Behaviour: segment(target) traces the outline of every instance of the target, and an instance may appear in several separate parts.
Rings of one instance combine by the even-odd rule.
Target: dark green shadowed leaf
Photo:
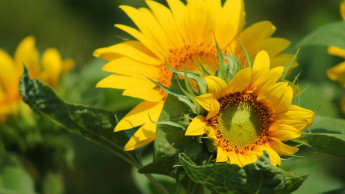
[[[113,130],[116,124],[115,116],[112,112],[96,108],[91,108],[86,106],[69,104],[62,99],[58,97],[50,87],[43,84],[36,79],[31,80],[25,67],[24,73],[21,77],[20,84],[20,92],[23,97],[24,102],[29,105],[31,109],[55,122],[68,130],[69,132],[78,134],[107,148],[120,157],[130,163],[137,166],[140,164],[140,160],[135,152],[127,152],[123,151],[123,147],[128,140],[129,139],[125,132],[120,132],[114,133]]]
[[[335,46],[340,48],[345,49],[345,21],[340,21],[342,22],[338,22],[323,26],[310,34],[301,41],[301,46],[319,45],[322,46]]]
[[[292,141],[294,141],[315,148],[325,153],[343,157],[345,157],[345,120],[326,117],[314,116],[314,122],[309,128],[309,132],[308,130],[300,137]]]
[[[179,154],[179,161],[185,171],[194,182],[203,184],[208,189],[215,193],[290,193],[299,188],[299,187],[307,177],[306,175],[301,176],[294,173],[289,173],[284,171],[280,168],[276,167],[271,164],[267,153],[265,152],[255,163],[247,165],[242,168],[236,165],[232,165],[227,163],[219,163],[200,166],[196,165],[184,154]]]

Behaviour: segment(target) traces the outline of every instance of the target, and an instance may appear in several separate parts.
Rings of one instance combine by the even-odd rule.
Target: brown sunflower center
[[[256,96],[249,93],[236,93],[225,96],[219,99],[218,100],[221,106],[221,108],[218,114],[210,119],[212,127],[214,128],[217,139],[216,144],[221,147],[226,151],[245,152],[243,151],[253,149],[255,145],[263,144],[267,138],[267,133],[270,123],[270,115],[264,105],[256,100]]]

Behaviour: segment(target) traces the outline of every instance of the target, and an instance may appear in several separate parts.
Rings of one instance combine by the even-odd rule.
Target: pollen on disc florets
[[[214,130],[217,138],[215,144],[220,147],[225,151],[229,152],[234,151],[237,153],[242,153],[248,150],[252,150],[257,145],[265,143],[268,137],[267,131],[271,123],[271,116],[266,106],[257,100],[255,95],[250,93],[234,93],[223,97],[218,100],[220,104],[220,110],[218,114],[210,119],[210,123]]]

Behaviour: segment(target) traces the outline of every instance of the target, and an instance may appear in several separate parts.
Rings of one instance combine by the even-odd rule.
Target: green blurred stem
[[[165,194],[169,194],[169,192],[164,188],[162,184],[155,179],[151,174],[144,174],[157,188],[160,192],[160,193]]]

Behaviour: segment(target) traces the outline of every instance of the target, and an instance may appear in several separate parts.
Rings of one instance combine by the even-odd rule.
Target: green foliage
[[[20,80],[20,92],[23,97],[24,102],[29,105],[31,109],[57,123],[68,130],[69,132],[81,135],[88,139],[93,141],[107,148],[128,162],[136,166],[140,165],[140,160],[135,152],[125,152],[122,150],[123,146],[129,139],[125,132],[114,133],[113,131],[116,121],[114,114],[112,112],[96,108],[91,108],[81,105],[75,105],[67,103],[56,95],[53,90],[36,79],[32,80],[31,81],[26,68]]]
[[[244,50],[246,55],[246,59],[248,66],[248,67],[252,67],[253,65],[253,61],[249,52],[241,40],[240,41],[240,42]]]
[[[325,153],[343,157],[345,157],[345,120],[326,117],[314,116],[314,122],[309,129],[309,133],[305,133],[297,139],[293,140],[294,141],[314,148]]]
[[[61,194],[65,193],[64,190],[63,178],[61,174],[58,172],[51,171],[46,173],[43,182],[43,193],[48,194]]]
[[[34,183],[32,179],[28,173],[27,173],[19,159],[16,155],[5,152],[4,148],[0,146],[0,193],[17,193],[24,192],[30,194],[30,193],[34,193]]]
[[[216,72],[216,76],[220,78],[221,78],[227,82],[229,82],[235,75],[238,71],[242,69],[242,66],[240,62],[232,52],[232,54],[233,56],[223,54],[220,49],[218,44],[216,40],[217,53],[218,57],[218,65],[219,63],[218,69]],[[248,63],[252,63],[251,57],[250,57],[246,48],[242,45],[246,52]],[[226,59],[227,60],[229,64],[226,63],[224,59]]]
[[[173,68],[166,62],[167,67],[173,72],[177,74],[185,76],[186,75],[190,78],[196,81],[198,86],[199,92],[201,94],[207,93],[207,85],[205,80],[198,74],[190,71],[186,71],[186,69],[182,70],[178,70]],[[206,68],[205,71],[207,72]]]
[[[284,68],[284,70],[279,80],[280,82],[281,80],[281,82],[285,80],[287,76],[289,71],[290,71],[293,64],[296,60],[297,58],[298,52],[299,54],[300,49],[299,48],[293,57],[290,61]]]
[[[321,27],[304,38],[301,42],[301,46],[319,45],[326,46],[335,46],[340,48],[345,49],[345,21],[340,21],[342,22],[338,22],[326,25]]]
[[[301,176],[294,173],[289,173],[282,170],[281,168],[273,166],[270,161],[267,153],[265,152],[255,163],[247,165],[242,168],[236,165],[232,165],[227,163],[220,163],[198,166],[194,163],[184,154],[179,154],[179,162],[188,175],[194,182],[203,184],[207,188],[216,193],[290,193],[298,188],[308,176],[305,175]]]
[[[160,116],[156,131],[156,138],[154,144],[154,150],[153,163],[143,167],[139,172],[144,173],[152,173],[163,174],[173,176],[175,175],[175,170],[173,167],[177,162],[177,155],[183,152],[187,153],[194,160],[199,161],[203,159],[203,154],[207,152],[203,146],[193,137],[185,136],[185,130],[189,123],[188,113],[191,113],[191,110],[185,104],[178,100],[175,96],[171,94],[167,98]],[[177,80],[174,78],[171,87],[173,90],[178,88]],[[163,123],[168,121],[178,124],[174,126],[168,123]]]

